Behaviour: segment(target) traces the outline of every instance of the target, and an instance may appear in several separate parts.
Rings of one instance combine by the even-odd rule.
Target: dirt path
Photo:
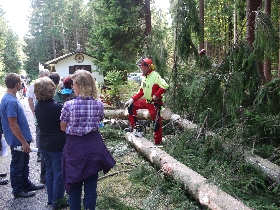
[[[0,185],[0,210],[44,210],[51,209],[51,207],[47,206],[47,198],[46,189],[36,191],[36,195],[30,198],[14,198],[12,194],[12,189],[10,183],[7,185]],[[29,163],[30,171],[30,180],[34,183],[39,183],[40,179],[40,163],[37,162],[37,157],[36,153],[31,152],[30,155],[30,165]],[[19,99],[22,104],[26,114],[28,120],[32,135],[34,141],[36,136],[35,133],[34,119],[31,111],[29,107],[27,98]],[[0,173],[8,173],[7,179],[9,179],[10,172],[9,171],[9,167],[11,158],[10,153],[8,157],[0,157]],[[34,142],[31,145],[32,147],[36,147]]]

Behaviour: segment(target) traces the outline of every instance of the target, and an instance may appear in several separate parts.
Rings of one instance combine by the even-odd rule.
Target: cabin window
[[[91,65],[76,65],[72,66],[69,66],[69,74],[75,74],[73,73],[77,70],[83,69],[84,70],[88,70],[86,71],[92,72]]]

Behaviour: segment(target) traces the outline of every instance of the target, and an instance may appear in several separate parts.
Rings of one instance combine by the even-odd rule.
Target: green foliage
[[[115,95],[119,95],[120,93],[120,86],[124,84],[123,79],[122,81],[123,76],[122,72],[118,71],[109,71],[104,78],[106,82],[108,82],[109,85],[110,83],[110,87],[111,89],[110,94]]]
[[[4,12],[0,4],[0,72],[9,73],[13,72],[14,73],[19,73],[21,68],[20,58],[19,54],[18,37],[16,34],[15,35],[8,25],[8,23],[5,19],[4,16]]]
[[[207,70],[207,65],[203,67],[204,71],[200,71],[199,66],[195,65],[195,63],[189,63],[188,67],[182,67],[179,69],[175,87],[176,99],[173,108],[179,114],[185,114],[191,116],[195,121],[202,122],[208,111],[208,107],[210,110],[209,126],[223,119],[223,121],[227,120],[229,123],[238,116],[238,112],[236,112],[240,106],[247,107],[252,106],[254,98],[259,86],[259,77],[256,70],[256,61],[249,46],[245,42],[241,42],[234,46],[221,65],[214,67],[209,66]],[[171,90],[168,94],[174,94]]]
[[[171,11],[173,23],[172,23],[176,31],[175,46],[178,50],[178,56],[183,62],[187,62],[190,55],[197,52],[197,49],[195,45],[195,41],[192,35],[195,34],[195,36],[199,41],[201,38],[201,26],[200,21],[198,15],[197,3],[193,0],[181,0],[172,2],[171,7]]]
[[[10,29],[8,29],[6,34],[5,45],[3,56],[4,66],[5,64],[5,70],[4,68],[5,73],[19,73],[21,69],[20,57],[19,55],[18,36],[14,34],[12,30]]]
[[[278,32],[279,30],[279,26],[277,22],[274,23],[270,17],[270,16],[266,14],[261,11],[258,11],[256,16],[255,27],[255,39],[253,44],[254,48],[254,51],[258,59],[258,60],[263,61],[268,58],[278,61],[279,41],[279,36]]]
[[[61,1],[49,0],[44,1],[38,0],[32,0],[31,7],[32,7],[29,24],[29,34],[24,37],[26,44],[23,50],[27,56],[27,60],[24,67],[28,74],[35,78],[38,73],[38,63],[45,63],[45,62],[67,53],[76,51],[78,43],[85,49],[86,45],[87,36],[89,29],[89,22],[86,8],[83,1],[71,0],[59,0]]]
[[[190,131],[188,130],[173,138],[169,138],[168,143],[171,147],[164,147],[164,150],[178,160],[206,178],[211,182],[217,185],[222,189],[231,195],[240,199],[248,206],[255,209],[277,209],[280,204],[279,196],[275,196],[273,192],[270,189],[270,185],[266,180],[265,175],[252,165],[245,162],[243,158],[243,153],[234,146],[232,145],[234,140],[232,137],[221,137],[220,135],[210,136],[206,138],[199,138],[197,141],[195,140],[197,135],[196,131]],[[234,132],[238,132],[236,128]]]
[[[261,87],[256,95],[256,99],[254,101],[254,108],[257,113],[265,113],[268,115],[278,115],[276,114],[280,113],[280,106],[279,108],[280,100],[280,79],[278,78],[274,79],[262,86]]]
[[[130,72],[136,69],[135,62],[137,59],[137,53],[144,41],[143,24],[144,17],[143,14],[142,0],[133,1],[123,0],[112,0],[108,1],[104,0],[93,1],[91,5],[91,11],[95,14],[94,19],[95,24],[91,29],[89,41],[89,45],[87,49],[96,59],[92,62],[97,65],[102,73],[109,71],[116,68],[121,71],[125,71]]]

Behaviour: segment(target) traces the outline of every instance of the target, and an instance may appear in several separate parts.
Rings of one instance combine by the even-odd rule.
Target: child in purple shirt
[[[96,190],[97,186],[98,172],[102,171],[106,173],[115,166],[115,161],[105,145],[102,137],[98,130],[100,121],[102,121],[104,117],[104,108],[102,102],[95,100],[97,96],[97,90],[93,76],[90,72],[83,70],[77,70],[71,77],[76,98],[65,103],[61,112],[61,130],[66,131],[66,144],[63,150],[62,161],[62,176],[66,191],[69,195],[69,201],[70,209],[81,210],[81,199],[83,186],[84,184],[84,197],[83,201],[84,209],[95,209],[97,194]]]

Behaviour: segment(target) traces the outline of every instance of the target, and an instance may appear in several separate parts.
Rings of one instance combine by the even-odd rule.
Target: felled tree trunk
[[[170,117],[166,117],[171,119],[168,119],[174,124],[180,128],[184,129],[196,129],[198,126],[189,121],[185,119],[182,119],[179,115],[175,114],[171,114]],[[119,109],[115,109],[117,110],[104,110],[106,120],[107,119],[113,119],[128,120],[128,114],[127,110]],[[149,112],[147,109],[140,109],[142,110],[137,110],[137,114],[138,120],[146,120],[151,119]]]
[[[266,176],[270,181],[279,183],[280,181],[280,167],[277,165],[271,162],[256,155],[246,155],[245,159],[246,161],[247,162],[253,165],[259,169],[264,173],[266,174]]]
[[[255,166],[257,168],[262,171],[271,182],[275,182],[279,183],[280,181],[280,167],[277,165],[269,161],[251,153],[252,152],[245,151],[244,156],[245,161],[250,164]],[[229,150],[231,149],[228,144],[224,143],[222,145],[224,150]],[[212,135],[210,136],[217,135],[212,132],[207,131],[206,134],[207,135]],[[236,150],[240,149],[241,148],[236,148]]]
[[[256,155],[253,155],[248,152],[246,152],[245,157],[245,161],[253,165],[258,168],[264,173],[265,173],[268,179],[273,182],[280,182],[280,167],[277,165],[271,162]],[[171,122],[179,128],[183,130],[192,129],[199,129],[197,125],[185,119],[183,119],[178,115],[176,114],[172,114],[170,119],[170,123]],[[127,120],[128,118],[128,114],[126,110],[120,110],[105,110],[105,118],[110,119],[118,119]],[[139,110],[137,111],[139,120],[143,120],[150,119],[150,116],[148,110],[144,109],[143,110]],[[122,129],[130,125],[123,123],[120,126],[118,123],[117,127],[121,127]],[[206,131],[206,135],[216,135],[212,132]],[[229,148],[225,145],[224,146],[224,150],[225,149]],[[116,123],[113,124],[116,126]]]
[[[241,202],[231,196],[223,191],[213,184],[208,183],[207,179],[202,176],[189,168],[175,159],[146,139],[142,137],[143,138],[138,138],[128,132],[125,136],[128,142],[139,152],[145,157],[154,165],[160,169],[166,174],[170,175],[175,180],[183,185],[186,191],[202,205],[214,210],[220,209],[221,210],[232,210],[236,209],[243,210],[249,210],[250,208],[246,206]]]
[[[106,120],[107,119],[117,119],[128,120],[128,114],[127,110],[119,109],[115,109],[117,110],[104,110]],[[147,109],[143,109],[141,110],[137,110],[137,115],[139,120],[151,119],[149,113]]]

